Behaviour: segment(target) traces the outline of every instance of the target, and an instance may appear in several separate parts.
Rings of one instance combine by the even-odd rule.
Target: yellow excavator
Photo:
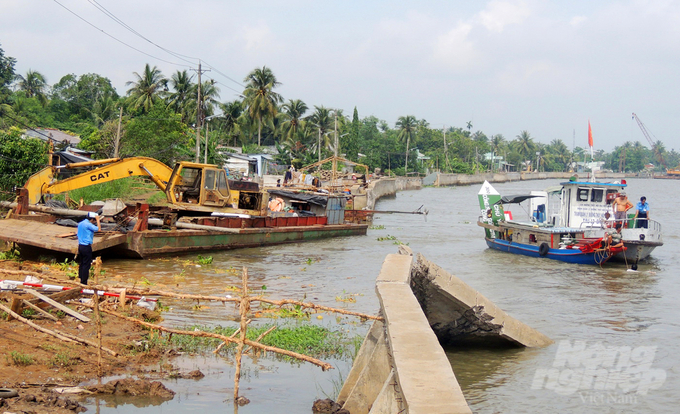
[[[265,215],[268,200],[266,192],[260,190],[259,185],[253,182],[229,180],[224,169],[212,164],[204,164],[189,162],[178,162],[172,169],[160,161],[145,157],[133,157],[122,159],[115,158],[47,167],[30,177],[24,187],[28,192],[28,203],[36,204],[52,195],[132,176],[141,176],[150,178],[160,190],[164,192],[171,209],[180,211],[206,214],[215,212],[254,215]],[[63,179],[59,179],[61,170],[98,167]]]

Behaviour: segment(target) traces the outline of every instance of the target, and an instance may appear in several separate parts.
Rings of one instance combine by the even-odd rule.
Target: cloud
[[[570,25],[575,27],[578,26],[579,26],[586,21],[587,21],[587,17],[585,16],[574,16],[570,21]]]
[[[475,47],[474,42],[469,38],[470,32],[474,29],[471,23],[460,23],[447,32],[437,37],[434,43],[432,52],[434,61],[445,66],[446,68],[454,70],[465,70],[477,66],[481,59],[482,55]]]
[[[523,23],[527,17],[531,16],[531,10],[527,3],[523,1],[506,1],[494,0],[489,3],[485,9],[477,15],[482,25],[489,31],[498,33],[502,32],[507,25]]]

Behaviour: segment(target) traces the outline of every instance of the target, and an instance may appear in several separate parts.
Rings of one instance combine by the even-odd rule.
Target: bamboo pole
[[[0,305],[0,310],[3,310],[16,319],[26,324],[39,331],[55,337],[66,342],[76,342],[75,340],[71,339],[60,334],[56,332],[40,326],[32,322],[13,311],[9,308],[1,304]]]
[[[242,354],[246,338],[247,323],[246,322],[247,316],[250,306],[250,301],[249,301],[247,285],[248,277],[247,268],[244,267],[242,277],[242,289],[240,305],[240,336],[237,348],[236,357],[236,364],[234,380],[234,402],[236,405],[239,398],[239,389],[241,369]]]
[[[217,354],[226,344],[226,342],[223,342],[218,345],[218,347],[212,352],[215,354]],[[241,328],[239,327],[233,334],[229,336],[229,338],[233,338],[240,333]],[[250,320],[247,320],[246,324],[249,324],[252,320],[248,319]]]
[[[319,305],[311,303],[288,299],[280,300],[276,300],[266,299],[260,296],[250,298],[250,302],[259,302],[271,304],[276,306],[293,305],[297,305],[306,308],[354,316],[366,319],[383,321],[384,319],[379,316],[372,315]],[[159,296],[170,297],[180,299],[205,300],[209,301],[228,302],[240,303],[240,299],[217,296],[189,294],[180,294],[172,292],[146,289],[127,288],[127,293],[130,294],[145,296]],[[107,286],[94,287],[99,290],[112,291],[119,288]]]
[[[0,309],[11,315],[16,319],[28,325],[37,330],[66,342],[78,343],[94,347],[98,346],[97,344],[84,338],[80,338],[74,335],[64,332],[48,329],[40,326],[34,323],[12,311],[4,305],[0,304]],[[115,357],[119,354],[108,348],[102,347],[103,350]]]
[[[270,333],[275,329],[278,327],[274,326],[276,325],[272,326],[266,331],[257,337],[255,341],[257,342],[261,341],[264,337]],[[250,351],[251,347],[249,347],[244,350],[244,354],[246,354]]]
[[[115,316],[122,319],[130,321],[142,326],[152,329],[173,334],[184,335],[199,337],[209,337],[219,339],[225,342],[238,343],[238,339],[215,333],[200,331],[187,331],[165,327],[147,322],[123,315],[117,312],[102,308],[101,309],[102,312]],[[327,363],[312,357],[272,346],[268,346],[257,342],[246,339],[245,344],[262,350],[276,353],[311,363],[320,367],[325,371],[333,368],[333,366]],[[81,304],[86,307],[92,307],[91,305]]]
[[[102,328],[101,317],[99,309],[99,296],[96,290],[93,290],[93,300],[95,319],[96,326],[97,348],[98,355],[97,364],[98,383],[101,385],[101,379],[103,375],[102,358]],[[99,285],[99,275],[101,272],[101,266],[102,264],[101,257],[96,257],[94,268],[95,284]]]

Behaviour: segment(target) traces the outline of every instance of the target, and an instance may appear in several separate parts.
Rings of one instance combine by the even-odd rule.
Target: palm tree
[[[214,111],[214,107],[220,104],[218,101],[220,89],[216,86],[216,82],[212,79],[202,83],[201,88],[201,112],[202,118],[213,115]],[[198,97],[197,85],[195,85],[192,92],[194,97]],[[196,108],[196,98],[194,98],[192,107]]]
[[[560,165],[562,171],[567,171],[567,165],[569,164],[571,156],[570,152],[568,148],[561,139],[556,139],[552,141],[548,147],[548,150],[552,158],[556,163]]]
[[[277,93],[272,90],[280,85],[272,71],[264,65],[261,69],[257,68],[250,72],[244,80],[246,83],[246,88],[243,93],[245,97],[244,103],[246,104],[250,116],[258,121],[258,146],[261,146],[261,132],[263,120],[275,117],[277,113],[277,104],[282,101],[282,97]]]
[[[416,131],[417,125],[417,121],[415,116],[410,115],[399,117],[397,122],[395,126],[399,131],[398,138],[403,141],[406,141],[405,173],[406,175],[408,163],[408,155],[410,142],[414,135]]]
[[[491,137],[490,143],[489,142],[493,156],[495,157],[501,154],[502,150],[506,147],[506,143],[505,139],[502,134],[496,134]],[[492,164],[494,161],[492,158]],[[499,166],[500,168],[500,161]],[[493,172],[493,166],[492,169]],[[503,160],[506,161],[508,160]]]
[[[217,104],[223,113],[223,116],[219,118],[222,122],[225,130],[228,137],[234,137],[234,146],[236,138],[240,133],[241,131],[239,120],[243,112],[243,105],[241,101],[237,100],[230,102]]]
[[[528,131],[524,130],[517,136],[514,142],[515,148],[520,155],[522,156],[524,161],[531,161],[535,153],[535,149],[536,147],[534,142]]]
[[[182,118],[182,122],[187,122],[189,118],[189,113],[191,113],[191,99],[194,93],[195,85],[192,83],[193,79],[193,75],[188,74],[187,70],[182,71],[178,71],[171,76],[170,83],[174,91],[168,95],[168,107],[172,109],[177,113],[181,114]],[[195,98],[194,100],[194,107],[195,105]]]
[[[282,121],[281,128],[284,139],[296,139],[304,128],[304,123],[303,116],[308,109],[307,105],[301,100],[297,99],[298,100],[289,100],[289,102],[282,105],[283,112],[279,115]]]
[[[308,121],[314,129],[316,129],[318,133],[318,142],[316,146],[318,154],[318,160],[321,161],[321,147],[322,149],[321,141],[322,135],[324,135],[328,132],[333,128],[333,119],[331,114],[331,110],[322,106],[315,106],[315,112],[307,118]]]
[[[41,104],[45,106],[47,102],[47,98],[46,93],[47,85],[45,77],[39,72],[28,69],[25,77],[18,74],[16,76],[17,87],[24,92],[28,98],[36,97]]]
[[[155,65],[152,69],[147,63],[142,76],[136,72],[133,73],[137,81],[130,81],[126,82],[126,86],[133,86],[126,92],[129,95],[131,108],[135,110],[141,108],[144,113],[148,112],[153,106],[156,101],[160,99],[162,95],[167,89],[168,80],[164,78],[160,70]]]

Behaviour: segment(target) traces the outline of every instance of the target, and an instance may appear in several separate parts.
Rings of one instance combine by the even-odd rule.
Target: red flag
[[[590,121],[588,121],[588,142],[590,147],[592,148],[593,146],[593,142],[592,131],[590,123]]]

